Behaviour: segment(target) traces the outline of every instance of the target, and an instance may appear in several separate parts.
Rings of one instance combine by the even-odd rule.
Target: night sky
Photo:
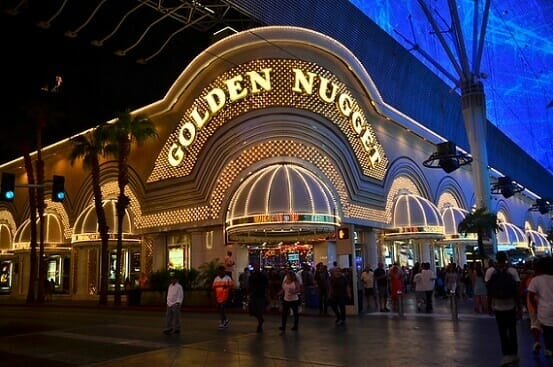
[[[64,32],[71,28],[68,21],[61,21],[47,30],[37,27],[38,12],[27,12],[14,16],[1,12],[0,17],[0,44],[2,48],[2,74],[3,88],[0,121],[2,128],[0,143],[0,164],[21,156],[23,144],[28,144],[30,151],[36,150],[35,135],[36,113],[30,115],[29,111],[36,111],[39,105],[46,122],[42,137],[43,147],[115,117],[118,112],[143,106],[162,98],[179,75],[190,61],[209,44],[209,36],[191,32],[186,38],[172,42],[159,57],[144,65],[136,63],[137,55],[119,56],[114,55],[115,45],[108,45],[100,48],[92,46],[90,42],[95,36],[92,29],[89,34],[73,39],[64,36]],[[41,87],[54,84],[56,74],[62,76],[63,82],[60,94],[41,93]],[[132,44],[134,35],[125,41]]]

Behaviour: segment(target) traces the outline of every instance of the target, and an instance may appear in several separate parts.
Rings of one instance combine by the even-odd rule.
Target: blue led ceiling
[[[517,144],[548,170],[553,173],[553,0],[492,0],[480,71],[485,76],[483,80],[486,96],[487,118]],[[413,48],[413,43],[417,44],[452,75],[457,76],[430,24],[417,0],[400,1],[394,0],[349,0],[408,50]],[[475,1],[479,4],[479,25],[482,18],[483,0],[456,0],[468,54],[468,60],[472,60],[472,48]],[[424,0],[447,40],[452,34],[448,30],[451,19],[447,0]],[[411,52],[453,88],[455,84],[442,74],[417,51]]]

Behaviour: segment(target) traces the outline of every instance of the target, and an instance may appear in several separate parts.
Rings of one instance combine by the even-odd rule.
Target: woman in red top
[[[390,282],[390,289],[391,293],[392,307],[394,312],[399,312],[399,295],[403,289],[402,272],[398,265],[394,264],[391,268],[389,272]]]

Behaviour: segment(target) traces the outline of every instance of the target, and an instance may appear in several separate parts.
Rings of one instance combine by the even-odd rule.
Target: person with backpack
[[[488,293],[488,309],[491,315],[495,315],[497,325],[501,344],[502,355],[501,366],[509,366],[518,361],[518,350],[517,331],[516,327],[517,321],[522,315],[522,304],[519,289],[520,279],[518,273],[515,268],[509,266],[507,252],[499,251],[496,255],[496,263],[493,271],[487,271],[485,280]]]

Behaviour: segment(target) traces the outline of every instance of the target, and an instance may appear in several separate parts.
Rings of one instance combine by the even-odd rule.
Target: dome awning
[[[444,237],[444,241],[448,243],[455,243],[460,245],[464,245],[473,244],[477,241],[477,233],[472,233],[460,234],[458,231],[459,223],[461,223],[469,213],[467,210],[452,206],[448,206],[443,208],[441,212],[441,216],[443,221],[445,238]]]
[[[75,222],[72,238],[72,243],[82,242],[99,241],[100,237],[98,229],[98,221],[94,204],[92,204],[83,210]],[[109,240],[117,240],[117,212],[116,208],[117,204],[117,200],[113,199],[103,200],[103,207],[105,214],[108,228]],[[138,240],[132,237],[132,222],[128,210],[126,210],[123,222],[123,239],[126,241],[136,241]]]
[[[63,227],[61,222],[57,215],[50,213],[44,213],[44,243],[50,247],[64,244]],[[14,235],[13,249],[16,250],[26,249],[30,248],[31,234],[31,230],[30,219],[27,219],[18,227]],[[40,225],[40,221],[37,219],[37,230]]]
[[[400,192],[395,200],[392,211],[392,228],[386,235],[386,237],[392,237],[395,239],[431,239],[440,240],[444,238],[444,227],[442,218],[436,206],[429,200],[419,196],[406,192]]]
[[[511,223],[503,222],[499,223],[500,231],[496,235],[498,250],[508,249],[515,247],[528,247],[528,241],[526,236],[522,229]]]
[[[528,244],[537,252],[541,252],[550,253],[551,251],[551,245],[548,240],[546,235],[540,232],[533,230],[527,230],[526,235],[528,240]]]
[[[300,166],[291,164],[276,164],[264,168],[251,175],[243,182],[235,193],[228,210],[226,221],[226,230],[230,240],[246,243],[267,242],[277,242],[281,240],[296,239],[315,239],[335,231],[340,224],[336,201],[331,191],[322,180],[318,178],[315,174]]]

